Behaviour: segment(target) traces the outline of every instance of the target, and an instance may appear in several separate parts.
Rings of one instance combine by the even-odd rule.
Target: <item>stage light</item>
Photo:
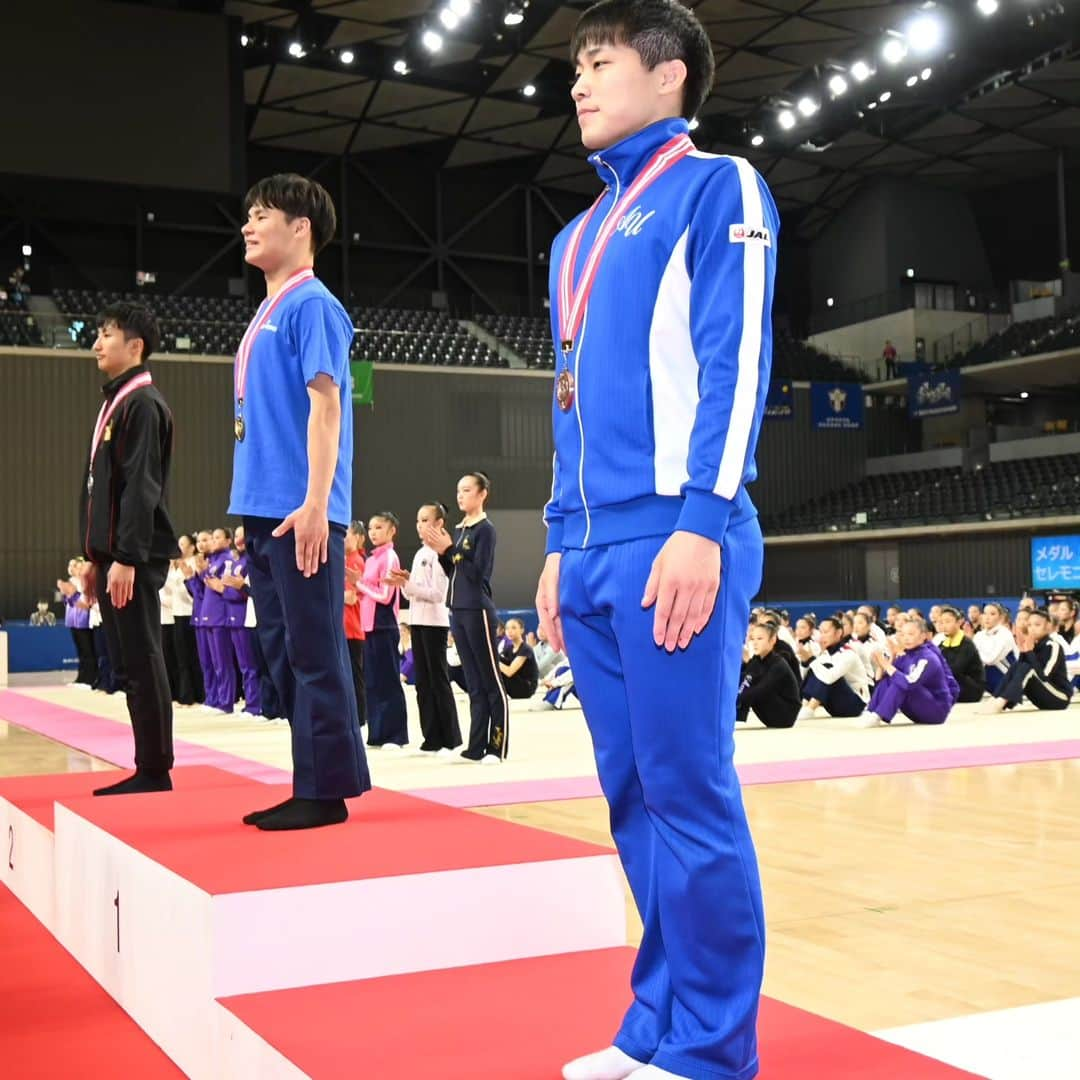
[[[833,97],[839,97],[846,93],[849,85],[842,75],[836,74],[829,80],[828,87]]]
[[[882,104],[886,103],[890,100],[892,95],[891,91],[885,91],[879,95],[878,101]]]
[[[829,297],[826,301],[826,307],[830,308],[834,307],[835,302],[833,297]]]
[[[924,13],[914,18],[907,26],[905,36],[913,52],[919,55],[928,53],[938,48],[944,35],[944,25],[940,17],[929,13]]]
[[[778,121],[781,128],[785,130],[789,130],[793,128],[797,122],[794,113],[789,109],[784,109],[778,115]]]
[[[306,54],[302,44],[298,41],[294,41],[289,44],[288,51],[289,55],[295,58],[303,58]]]
[[[905,85],[909,88],[914,87],[919,81],[919,77],[916,75],[911,75],[906,81]]]
[[[895,65],[901,62],[907,54],[907,49],[903,41],[897,37],[889,37],[885,42],[881,51],[882,58],[889,64]]]
[[[461,18],[467,17],[471,12],[472,5],[470,0],[450,0],[449,7],[455,14]]]
[[[426,49],[431,52],[436,52],[440,50],[443,44],[443,39],[441,35],[435,31],[429,29],[425,30],[421,38],[421,42]]]
[[[802,97],[797,104],[797,109],[801,115],[808,118],[814,115],[820,108],[819,104],[810,97]]]
[[[914,268],[906,268],[906,277],[909,279],[913,279],[915,276],[915,272]]]
[[[695,117],[690,120],[688,126],[690,131],[696,131],[700,125],[699,120]]]
[[[22,244],[21,250],[23,257],[28,258],[32,256],[32,244]]]
[[[340,60],[343,65],[351,65],[355,59],[355,55],[352,50],[346,49],[340,53]]]
[[[536,86],[530,83],[522,87],[522,92],[525,97],[533,97],[536,93]]]
[[[1022,400],[1027,400],[1029,397],[1029,392],[1025,391],[1021,391],[1019,395]]]
[[[240,42],[243,47],[247,47],[250,41],[250,39],[247,34],[241,34],[240,38]]]
[[[403,58],[398,58],[393,65],[393,70],[400,75],[406,75],[409,70],[407,63]]]
[[[438,17],[443,26],[448,30],[452,31],[457,28],[460,22],[460,18],[450,7],[446,7],[439,11]]]
[[[760,134],[756,134],[752,136],[750,142],[753,147],[759,147],[763,145],[765,141],[764,136]]]
[[[921,80],[925,81],[929,80],[932,74],[932,69],[928,67],[923,69],[920,75]]]
[[[999,5],[998,0],[976,0],[976,9],[985,17],[993,16],[998,11]]]
[[[855,80],[860,83],[864,82],[874,73],[866,62],[859,60],[854,63],[851,68],[851,73]]]
[[[521,5],[516,3],[512,3],[507,6],[503,19],[504,25],[509,26],[516,26],[521,24],[524,20],[524,11]]]

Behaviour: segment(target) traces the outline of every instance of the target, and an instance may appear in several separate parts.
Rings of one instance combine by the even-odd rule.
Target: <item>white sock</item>
[[[803,706],[797,715],[797,720],[805,720],[813,718],[815,715],[815,710],[807,706]]]
[[[663,1080],[663,1078],[669,1078],[669,1080],[681,1080],[680,1074],[672,1073],[650,1064],[643,1067],[630,1074],[629,1080]]]
[[[643,1064],[614,1046],[602,1050],[576,1059],[563,1066],[562,1073],[564,1080],[624,1080],[632,1074],[637,1075]]]
[[[882,724],[882,718],[877,714],[870,710],[865,710],[856,720],[856,726],[860,728],[872,728]]]

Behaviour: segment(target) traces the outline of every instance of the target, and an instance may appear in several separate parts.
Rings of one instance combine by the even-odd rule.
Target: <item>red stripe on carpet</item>
[[[115,1080],[120,1077],[141,1080],[183,1077],[181,1073],[135,1023],[7,890],[0,886],[0,1017],[0,1074],[7,1080]]]
[[[390,1080],[413,1080],[430,1075],[445,1080],[552,1080],[567,1060],[609,1044],[629,1000],[629,975],[634,949],[610,949],[235,997],[223,1000],[223,1005],[314,1080],[352,1080],[359,1076]],[[765,997],[759,1017],[760,1080],[963,1080],[974,1075],[804,1011]]]

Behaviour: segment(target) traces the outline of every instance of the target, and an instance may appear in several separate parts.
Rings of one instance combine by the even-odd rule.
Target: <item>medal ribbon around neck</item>
[[[118,407],[129,395],[142,388],[152,384],[152,378],[151,373],[147,371],[135,376],[118,391],[111,401],[103,402],[95,424],[90,451],[90,472],[92,480],[93,464],[105,431]]]
[[[238,416],[238,422],[242,422],[242,412],[249,362],[254,343],[259,333],[269,322],[275,309],[288,293],[300,285],[314,277],[313,269],[309,267],[296,272],[287,279],[274,297],[265,299],[260,306],[245,332],[236,354],[234,370],[234,384]]]
[[[573,274],[584,231],[605,195],[601,194],[573,231],[564,252],[559,275],[559,316],[560,344],[565,357],[572,350],[575,337],[581,326],[598,267],[620,220],[647,188],[665,172],[695,148],[689,136],[684,133],[674,137],[659,148],[621,198],[600,229],[587,256],[577,288],[573,287]]]

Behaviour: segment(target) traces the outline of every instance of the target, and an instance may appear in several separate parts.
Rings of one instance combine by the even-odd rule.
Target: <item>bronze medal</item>
[[[565,412],[569,411],[573,405],[575,394],[575,384],[573,376],[568,368],[564,368],[559,374],[556,386],[556,397],[560,409]]]
[[[245,437],[245,423],[242,415],[237,415],[234,422],[234,434],[237,442],[242,442]]]

